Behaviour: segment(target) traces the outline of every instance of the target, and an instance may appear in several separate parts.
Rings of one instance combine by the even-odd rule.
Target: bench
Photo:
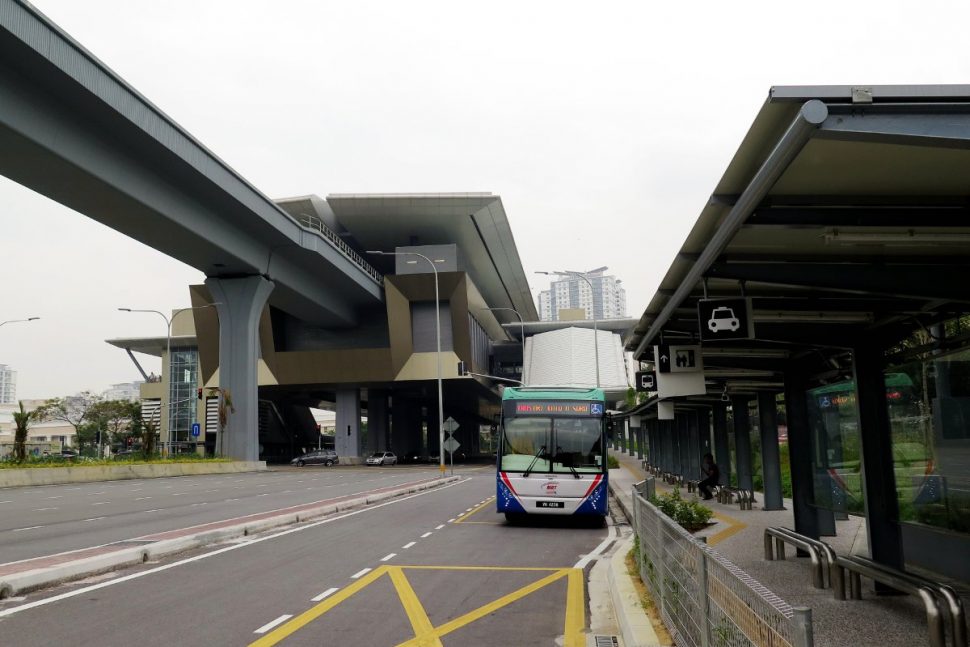
[[[919,576],[892,568],[858,556],[836,556],[835,568],[849,572],[849,581],[850,595],[852,599],[862,599],[861,586],[861,577],[864,576],[897,590],[920,598],[924,605],[926,612],[931,647],[946,647],[946,624],[950,625],[953,642],[953,647],[968,647],[966,624],[962,602],[950,587]],[[833,579],[834,596],[842,601],[846,599],[844,572],[841,578]]]

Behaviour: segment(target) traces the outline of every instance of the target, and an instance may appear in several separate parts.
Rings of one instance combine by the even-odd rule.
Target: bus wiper
[[[528,477],[534,466],[540,457],[546,449],[545,444],[539,448],[533,459],[523,474],[523,477]]]
[[[577,470],[572,466],[571,461],[567,465],[564,461],[563,465],[569,468],[575,478],[579,479],[581,478]],[[564,453],[560,445],[556,447],[557,454]]]

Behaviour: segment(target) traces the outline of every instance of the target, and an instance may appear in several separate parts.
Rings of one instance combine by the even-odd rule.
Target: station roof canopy
[[[889,348],[914,330],[966,311],[970,305],[970,167],[970,86],[821,86],[774,87],[638,323],[625,338],[626,347],[640,360],[652,361],[652,346],[658,343],[688,343],[700,336],[696,302],[702,298],[751,296],[755,326],[754,340],[704,343],[706,376],[727,384],[760,388],[780,385],[779,362],[795,354],[824,350],[834,367],[836,353],[868,341]]]
[[[127,351],[136,352],[157,357],[162,357],[169,342],[169,338],[162,336],[160,337],[125,338],[110,339],[105,341],[109,344]],[[198,345],[196,335],[177,335],[171,337],[170,342],[173,348]]]
[[[527,320],[536,320],[538,316],[501,197],[490,193],[404,193],[400,194],[329,194],[326,201],[343,233],[364,249],[392,250],[399,246],[420,245],[455,244],[461,252],[466,270],[490,307],[507,307],[516,309]],[[368,259],[376,265],[381,265],[381,259]],[[513,320],[515,316],[510,314],[502,320]]]

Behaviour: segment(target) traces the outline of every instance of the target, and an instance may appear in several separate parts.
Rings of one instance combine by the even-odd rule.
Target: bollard
[[[803,607],[794,607],[792,619],[794,638],[793,647],[814,647],[814,643],[812,617],[812,612],[811,608]]]

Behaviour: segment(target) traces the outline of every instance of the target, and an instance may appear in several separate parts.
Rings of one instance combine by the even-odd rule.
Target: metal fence
[[[645,499],[647,481],[633,486],[634,529],[639,540],[638,562],[641,578],[650,591],[665,623],[679,646],[710,647],[813,647],[811,609],[793,608],[733,564],[686,531]]]

